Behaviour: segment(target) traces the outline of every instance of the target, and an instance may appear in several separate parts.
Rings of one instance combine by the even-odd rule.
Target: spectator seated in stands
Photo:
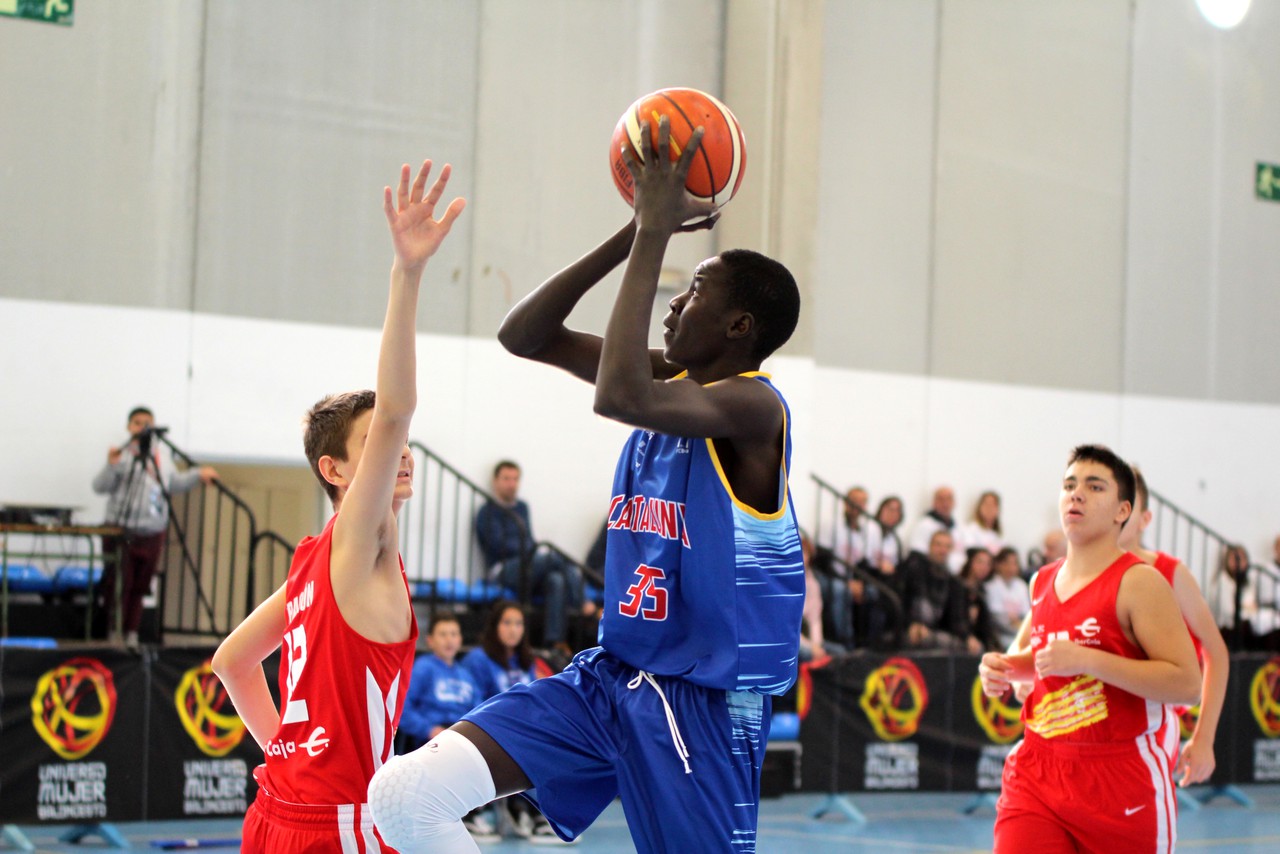
[[[987,603],[986,586],[992,576],[993,556],[985,548],[973,547],[967,550],[966,560],[958,576],[965,594],[966,614],[968,631],[964,641],[969,653],[976,654],[987,651],[997,651],[1001,649],[993,627]]]
[[[849,489],[843,501],[842,526],[836,529],[835,536],[831,546],[833,553],[848,565],[852,566],[862,564],[866,555],[866,507],[870,497],[864,488],[856,486]]]
[[[908,624],[907,643],[910,648],[937,648],[959,650],[967,648],[969,632],[965,592],[959,580],[951,573],[947,563],[953,548],[952,534],[947,530],[938,529],[930,536],[927,553],[913,551],[900,565],[896,574],[905,618]]]
[[[976,504],[970,521],[960,527],[957,535],[961,548],[966,551],[973,548],[983,548],[994,556],[1005,546],[1000,519],[1001,501],[998,493],[989,490],[982,493]]]
[[[1241,544],[1231,544],[1225,548],[1214,583],[1210,600],[1215,619],[1221,630],[1224,638],[1233,649],[1253,649],[1280,650],[1280,603],[1277,599],[1277,584],[1269,575],[1263,576],[1263,567],[1252,567],[1248,552]],[[1239,620],[1237,632],[1236,611],[1236,599],[1239,586]]]
[[[478,687],[481,700],[486,700],[518,684],[528,684],[538,678],[535,655],[525,633],[524,611],[520,603],[510,600],[500,600],[493,605],[486,619],[480,643],[464,657],[462,664],[471,674]]]
[[[585,602],[592,602],[597,611],[603,604],[603,582],[607,549],[608,531],[608,524],[607,519],[601,526],[595,539],[589,549],[583,563],[586,568],[594,572],[595,578],[585,587],[584,608],[588,607]]]
[[[1255,626],[1259,649],[1280,653],[1280,535],[1273,542],[1273,561],[1269,567],[1261,568],[1255,580],[1255,599],[1257,606],[1259,626]]]
[[[545,647],[565,646],[569,616],[583,611],[583,580],[579,568],[552,550],[538,548],[532,532],[528,505],[518,497],[521,470],[515,462],[503,461],[495,466],[492,487],[494,501],[488,502],[476,513],[475,525],[477,538],[489,571],[489,577],[518,595],[524,595],[522,573],[527,570],[528,594],[543,599],[544,610],[543,643]],[[594,607],[588,606],[586,612],[594,612]]]
[[[500,600],[494,604],[487,616],[480,642],[463,659],[462,666],[470,671],[480,690],[481,700],[486,700],[517,685],[533,683],[538,677],[539,663],[526,637],[524,611],[520,604],[510,600]],[[559,842],[548,821],[531,803],[519,796],[508,796],[494,805],[504,811],[507,822],[515,835],[536,842]]]
[[[801,539],[806,585],[805,603],[802,618],[799,658],[818,668],[830,662],[832,651],[840,652],[844,651],[837,645],[826,641],[823,624],[823,604],[821,587],[813,570],[814,548],[811,539],[802,531]]]
[[[456,722],[482,700],[480,690],[470,670],[455,661],[462,644],[461,630],[457,617],[449,613],[440,613],[433,618],[427,640],[429,651],[417,657],[413,667],[397,734],[397,753],[406,753],[422,745]]]
[[[902,543],[897,530],[904,517],[903,503],[898,496],[887,496],[880,502],[874,518],[866,527],[866,556],[865,561],[870,570],[883,580],[888,581],[905,555]]]
[[[861,565],[865,558],[866,541],[863,521],[868,495],[865,489],[855,486],[846,493],[842,503],[842,524],[836,527],[827,547],[811,558],[811,569],[816,561],[822,571],[814,576],[819,584],[823,604],[824,636],[834,638],[837,643],[850,648],[857,646],[854,611],[866,601],[865,583],[854,575],[852,567]]]
[[[999,651],[1007,649],[1013,641],[1026,615],[1030,610],[1030,597],[1028,584],[1022,576],[1017,551],[1007,546],[997,554],[994,560],[994,572],[986,583],[986,600]]]
[[[965,555],[957,536],[956,525],[953,515],[955,501],[954,492],[949,486],[940,486],[934,492],[930,510],[917,522],[912,534],[909,545],[910,550],[924,555],[929,553],[931,540],[934,533],[940,530],[948,532],[952,544],[952,549],[946,562],[948,569],[953,573],[958,572],[963,563]]]
[[[1044,536],[1042,546],[1033,548],[1028,553],[1026,563],[1022,571],[1023,580],[1030,581],[1031,577],[1043,567],[1065,558],[1066,554],[1066,540],[1065,535],[1060,528],[1049,529]]]

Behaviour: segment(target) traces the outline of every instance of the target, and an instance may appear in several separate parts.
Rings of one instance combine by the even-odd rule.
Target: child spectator
[[[462,644],[460,625],[456,616],[450,613],[441,613],[434,618],[427,639],[429,652],[418,657],[414,664],[400,724],[399,740],[403,746],[398,752],[405,753],[426,742],[457,721],[482,700],[481,691],[470,669],[455,661]]]
[[[519,604],[511,600],[500,600],[494,604],[486,620],[480,643],[465,656],[462,663],[472,674],[480,689],[482,699],[488,699],[518,684],[528,684],[538,678],[538,662],[526,636],[524,612]],[[546,819],[529,801],[516,794],[502,799],[494,804],[500,810],[505,810],[510,826],[516,835],[528,839],[535,844],[563,844]]]

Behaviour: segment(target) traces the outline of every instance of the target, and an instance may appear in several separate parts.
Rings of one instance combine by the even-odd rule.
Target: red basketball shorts
[[[394,850],[383,843],[374,828],[371,813],[364,804],[319,806],[294,804],[275,799],[260,788],[258,794],[245,816],[241,852],[259,854],[395,854]]]
[[[1075,743],[1059,744],[1030,735],[1010,753],[1004,765],[1002,791],[997,806],[994,851],[998,854],[1068,852],[1172,852],[1176,838],[1177,806],[1170,759],[1160,735],[1153,734],[1125,743]]]

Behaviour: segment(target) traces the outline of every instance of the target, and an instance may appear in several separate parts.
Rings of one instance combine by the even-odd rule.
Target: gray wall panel
[[[197,102],[194,96],[199,54],[201,4],[142,0],[121,4],[78,3],[72,27],[0,18],[0,152],[0,207],[6,221],[0,235],[0,295],[44,300],[182,308],[190,306],[192,177]]]
[[[1215,140],[1212,75],[1208,72],[1215,32],[1186,4],[1140,3],[1136,11],[1133,68],[1126,308],[1125,390],[1132,393],[1172,396],[1209,397],[1212,384],[1212,340],[1208,318],[1212,315],[1215,256],[1213,149]]]
[[[937,2],[920,0],[892,4],[863,0],[826,4],[819,195],[818,273],[811,307],[815,332],[814,358],[826,365],[912,373],[927,372],[934,170],[933,130],[936,88]]]
[[[594,247],[630,220],[631,211],[615,189],[609,169],[610,140],[617,120],[636,98],[662,87],[688,86],[721,93],[722,0],[615,0],[548,0],[534,4],[516,0],[484,0],[483,9],[476,171],[475,245],[470,334],[490,339],[510,308],[541,281]],[[710,232],[676,236],[665,259],[673,284],[684,290],[697,263],[714,252]],[[620,270],[586,296],[569,321],[572,327],[602,334],[613,303]],[[749,137],[747,182],[762,177],[751,159]],[[670,291],[658,295],[654,316],[662,316]],[[725,214],[730,217],[739,203],[735,198]]]
[[[1257,161],[1280,164],[1280,14],[1280,3],[1255,0],[1250,19],[1236,32],[1220,34],[1214,55],[1218,70],[1221,125],[1214,183],[1219,202],[1216,340],[1213,381],[1214,399],[1272,403],[1280,402],[1280,360],[1277,356],[1276,338],[1280,323],[1280,226],[1280,203],[1256,199],[1253,184]]]
[[[385,310],[385,275],[391,256],[380,189],[396,180],[399,164],[408,161],[416,168],[425,157],[452,162],[456,172],[447,194],[470,196],[474,180],[475,82],[479,8],[469,0],[361,5],[293,1],[264,4],[210,3],[206,33],[200,186],[197,311],[349,325],[380,326]],[[465,213],[428,269],[421,328],[428,332],[465,333],[471,217]]]
[[[1216,32],[1187,0],[736,0],[435,0],[377,2],[135,2],[81,4],[72,28],[1,19],[0,160],[0,296],[160,308],[372,327],[381,323],[389,250],[378,192],[403,161],[433,155],[458,167],[453,190],[473,202],[429,274],[422,329],[488,338],[515,298],[626,221],[607,174],[606,145],[613,121],[634,96],[666,84],[726,91],[748,130],[747,182],[715,233],[678,237],[667,260],[673,287],[718,245],[746,245],[779,254],[802,274],[806,318],[790,351],[835,367],[1160,396],[1280,403],[1280,363],[1270,353],[1280,309],[1273,254],[1280,207],[1252,196],[1254,162],[1279,162],[1280,2],[1259,0],[1236,31]],[[608,283],[585,299],[574,325],[602,329],[614,293]]]
[[[1269,259],[1280,230],[1280,204],[1256,200],[1253,185],[1255,162],[1280,163],[1280,110],[1275,109],[1275,81],[1280,80],[1280,54],[1273,48],[1280,28],[1280,3],[1255,3],[1238,29],[1222,32],[1207,25],[1189,0],[1183,3],[1140,2],[1137,7],[1134,61],[1133,136],[1130,170],[1129,258],[1127,282],[1126,391],[1140,394],[1271,403],[1280,402],[1280,366],[1271,343],[1280,320],[1280,279]]]
[[[1093,0],[1061,4],[969,0],[944,3],[941,25],[936,252],[933,298],[931,373],[951,377],[1119,392],[1121,383],[1129,35],[1129,3],[1124,0]]]

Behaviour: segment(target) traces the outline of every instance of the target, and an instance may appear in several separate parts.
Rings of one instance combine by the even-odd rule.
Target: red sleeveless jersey
[[[1164,706],[1085,675],[1037,677],[1022,713],[1028,738],[1077,743],[1105,743],[1130,741],[1158,730],[1164,717]],[[1065,602],[1059,601],[1053,584],[1064,560],[1047,566],[1038,573],[1032,592],[1030,649],[1035,653],[1052,639],[1062,639],[1127,658],[1145,660],[1145,653],[1125,637],[1116,614],[1116,598],[1123,575],[1141,560],[1127,551],[1091,582]]]
[[[357,805],[366,802],[368,784],[375,771],[393,754],[392,744],[408,685],[418,631],[416,620],[412,617],[410,636],[399,643],[380,643],[365,638],[349,626],[339,611],[330,582],[330,554],[335,514],[320,536],[304,538],[295,551],[286,584],[287,621],[278,676],[282,706],[280,727],[265,749],[265,772],[261,780],[269,795],[294,804]],[[407,581],[405,607],[410,609]]]
[[[1157,551],[1153,565],[1173,588],[1175,573],[1179,561],[1176,557]],[[1198,662],[1203,660],[1203,651],[1201,641],[1187,623],[1188,631],[1194,646]]]

